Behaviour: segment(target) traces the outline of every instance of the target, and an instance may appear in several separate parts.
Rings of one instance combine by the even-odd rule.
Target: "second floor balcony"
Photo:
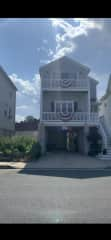
[[[89,86],[88,82],[89,83],[87,78],[85,79],[71,79],[73,78],[69,79],[68,78],[66,79],[52,79],[44,78],[42,81],[42,82],[41,86],[43,90],[59,90],[68,91],[66,90],[75,91],[88,91]]]
[[[91,113],[85,112],[69,112],[65,113],[61,112],[43,112],[42,114],[42,118],[41,120],[46,122],[48,123],[53,122],[54,124],[54,122],[58,123],[62,122],[75,124],[91,124],[89,123],[96,125],[99,123],[98,113],[92,112]]]

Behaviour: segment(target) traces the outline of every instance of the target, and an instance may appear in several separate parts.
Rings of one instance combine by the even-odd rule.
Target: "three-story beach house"
[[[99,127],[99,122],[97,110],[97,104],[96,87],[98,82],[94,79],[89,76],[90,70],[88,67],[81,64],[73,60],[65,56],[43,66],[39,69],[41,81],[41,87],[40,110],[40,119],[39,134],[39,138],[42,148],[43,153],[47,151],[56,150],[66,150],[68,147],[68,141],[70,141],[72,135],[73,151],[78,152],[84,154],[88,154],[88,145],[87,136],[89,128],[95,127]]]

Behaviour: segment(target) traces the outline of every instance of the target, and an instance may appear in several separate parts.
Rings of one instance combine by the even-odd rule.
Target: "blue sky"
[[[28,114],[38,118],[39,117],[40,97],[40,86],[39,67],[53,60],[66,55],[78,61],[83,64],[86,64],[91,70],[90,75],[96,78],[99,82],[97,89],[98,98],[100,98],[105,92],[109,75],[111,72],[111,19],[91,19],[83,18],[79,19],[73,18],[60,18],[38,19],[40,18],[28,19],[14,19],[9,18],[5,19],[1,18],[0,21],[0,63],[17,87],[18,88],[16,105],[16,120],[19,121],[24,119]]]

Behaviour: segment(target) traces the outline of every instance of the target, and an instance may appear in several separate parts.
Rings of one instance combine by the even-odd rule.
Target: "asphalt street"
[[[38,170],[34,170],[0,169],[0,223],[111,223],[111,169],[101,170],[79,170],[71,169],[61,170],[57,169],[45,170],[40,169]]]

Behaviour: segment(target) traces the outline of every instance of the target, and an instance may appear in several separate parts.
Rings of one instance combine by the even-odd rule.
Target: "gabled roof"
[[[64,60],[64,59],[71,62],[72,63],[77,65],[85,70],[89,73],[90,72],[90,68],[74,60],[73,59],[66,56],[64,56],[62,57],[57,59],[45,65],[40,67],[39,70],[40,72],[43,68],[44,69],[53,64],[60,61]]]
[[[0,70],[6,78],[11,84],[13,88],[17,91],[17,89],[15,85],[14,84],[5,71],[2,66],[0,66]]]

